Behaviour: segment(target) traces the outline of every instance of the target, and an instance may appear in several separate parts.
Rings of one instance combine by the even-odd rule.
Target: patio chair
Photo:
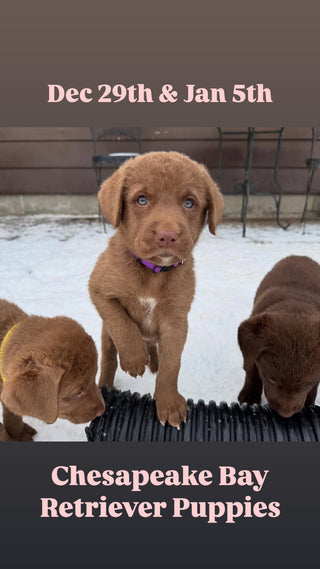
[[[301,218],[301,222],[305,225],[307,220],[316,220],[320,219],[320,208],[316,209],[308,209],[308,204],[315,172],[320,169],[320,157],[314,157],[316,150],[320,153],[318,148],[320,140],[320,127],[312,127],[312,133],[310,153],[310,157],[306,161],[306,167],[308,171],[307,182],[305,196],[305,201],[303,210]]]
[[[95,171],[97,186],[98,191],[102,181],[102,169],[105,168],[116,169],[127,160],[135,157],[141,154],[141,141],[142,127],[126,127],[122,128],[112,127],[90,127],[90,130],[93,143],[93,149],[92,164]],[[102,145],[103,141],[110,140],[110,137],[112,142],[116,142],[119,147],[119,152],[115,152],[103,154],[98,152],[99,149]],[[134,145],[135,151],[125,152],[120,148],[126,145],[128,141],[134,141]],[[99,206],[99,219],[103,221],[104,231],[106,228],[106,223]]]
[[[238,184],[242,192],[242,206],[241,210],[242,232],[242,236],[245,237],[246,231],[247,213],[252,184],[251,175],[253,153],[255,140],[258,136],[273,133],[277,135],[276,155],[273,170],[273,181],[277,189],[277,194],[272,194],[275,202],[276,212],[276,220],[279,227],[287,230],[288,224],[282,224],[280,220],[280,208],[282,197],[282,187],[279,182],[278,178],[279,160],[282,139],[284,127],[280,127],[275,130],[260,130],[254,127],[248,127],[246,131],[226,131],[221,129],[221,127],[217,127],[219,136],[218,180],[220,180],[221,176],[222,162],[222,150],[223,140],[226,136],[235,135],[240,135],[245,134],[247,138],[246,147],[246,156],[244,168],[244,180]]]

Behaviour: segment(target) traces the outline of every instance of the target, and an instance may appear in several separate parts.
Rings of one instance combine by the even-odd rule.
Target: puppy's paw
[[[165,396],[154,394],[154,399],[156,400],[156,404],[157,414],[160,422],[164,425],[167,420],[169,424],[174,427],[179,428],[181,423],[186,421],[187,411],[187,404],[185,399],[177,392],[166,395]]]
[[[134,377],[141,376],[144,374],[146,366],[149,364],[149,356],[146,349],[144,345],[141,348],[133,352],[131,351],[124,354],[119,354],[120,364],[122,369],[129,374]]]
[[[38,432],[26,423],[24,423],[22,428],[20,432],[10,434],[0,422],[0,441],[15,442],[21,441],[22,442],[33,442],[33,436]]]
[[[154,374],[158,372],[159,365],[157,360],[155,359],[150,359],[149,366],[150,371]]]
[[[240,404],[246,403],[250,405],[256,404],[254,403],[260,404],[261,399],[261,395],[258,394],[251,390],[246,390],[248,389],[243,388],[240,392],[238,396],[238,400]]]

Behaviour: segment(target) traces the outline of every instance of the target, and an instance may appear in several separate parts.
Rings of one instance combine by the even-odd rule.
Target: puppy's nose
[[[99,402],[99,405],[97,406],[96,415],[94,416],[98,417],[99,415],[99,417],[103,415],[105,411],[105,403],[103,402]]]
[[[156,240],[159,246],[162,247],[166,248],[174,246],[175,244],[178,240],[178,234],[174,231],[170,231],[162,230],[158,232],[156,236]]]
[[[296,408],[288,409],[281,409],[277,410],[277,412],[281,417],[285,418],[289,418],[291,417],[300,410],[299,407],[294,407]]]

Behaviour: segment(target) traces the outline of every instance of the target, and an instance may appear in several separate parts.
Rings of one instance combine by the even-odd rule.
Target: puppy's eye
[[[69,396],[69,399],[78,399],[83,396],[85,392],[84,391],[83,389],[82,389],[77,392]]]
[[[195,205],[195,203],[193,199],[191,198],[187,198],[184,203],[184,207],[186,207],[188,209],[192,209]]]
[[[138,196],[137,200],[136,200],[138,204],[138,205],[142,206],[146,206],[148,204],[148,200],[146,196],[145,195],[142,195]]]

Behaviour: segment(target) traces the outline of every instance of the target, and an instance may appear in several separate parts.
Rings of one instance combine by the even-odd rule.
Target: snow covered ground
[[[236,400],[244,378],[242,367],[242,356],[237,344],[237,328],[241,321],[250,315],[254,294],[259,283],[268,270],[280,259],[290,254],[309,255],[320,263],[320,224],[308,224],[304,235],[300,224],[294,222],[286,232],[274,225],[248,224],[247,238],[241,238],[241,225],[228,223],[219,226],[216,238],[205,229],[194,252],[197,278],[196,296],[189,316],[189,334],[183,354],[179,383],[181,393],[187,398],[232,402]],[[98,256],[104,249],[112,232],[110,228],[104,234],[102,226],[97,220],[74,219],[67,217],[0,218],[0,296],[18,304],[25,312],[46,316],[65,315],[76,319],[94,339],[99,352],[101,321],[90,300],[87,288],[88,279]],[[84,425],[74,425],[64,420],[58,420],[53,426],[34,419],[27,420],[38,430],[37,441],[86,441]],[[134,379],[118,368],[115,385],[123,390],[153,393],[155,377],[148,370],[142,378]],[[316,403],[320,404],[320,394]]]

